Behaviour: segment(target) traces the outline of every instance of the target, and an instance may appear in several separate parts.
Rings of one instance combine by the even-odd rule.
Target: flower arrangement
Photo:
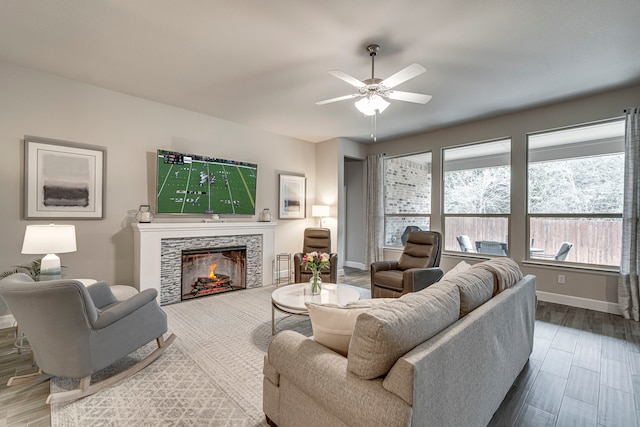
[[[325,253],[320,253],[313,251],[315,252],[306,253],[303,257],[301,263],[302,267],[306,270],[312,270],[311,287],[311,293],[314,295],[320,293],[321,280],[319,278],[320,270],[329,267],[329,254]]]

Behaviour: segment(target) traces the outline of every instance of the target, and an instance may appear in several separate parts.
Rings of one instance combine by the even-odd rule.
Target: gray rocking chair
[[[176,338],[172,333],[165,342],[163,335],[167,330],[167,318],[156,302],[157,291],[153,289],[143,291],[121,302],[117,301],[108,284],[103,281],[87,287],[75,280],[59,280],[35,282],[26,274],[16,273],[0,281],[0,295],[4,300],[33,349],[34,357],[39,369],[37,373],[9,378],[8,385],[43,382],[53,376],[67,377],[80,379],[79,389],[50,394],[46,403],[59,403],[91,395],[139,371],[159,357]],[[96,384],[90,385],[92,374],[110,365],[155,339],[159,347],[136,364],[123,371]]]

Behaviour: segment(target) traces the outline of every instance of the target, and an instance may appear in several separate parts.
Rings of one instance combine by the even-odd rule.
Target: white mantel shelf
[[[131,223],[134,231],[134,284],[140,291],[150,288],[156,289],[160,296],[161,266],[161,243],[163,239],[208,237],[217,236],[252,235],[262,235],[263,241],[263,258],[262,262],[263,274],[263,286],[271,284],[273,276],[273,267],[272,262],[275,257],[275,232],[276,222],[169,222]]]

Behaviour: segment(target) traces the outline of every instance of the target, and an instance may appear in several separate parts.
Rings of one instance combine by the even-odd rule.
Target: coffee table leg
[[[275,335],[275,308],[272,302],[272,335]]]

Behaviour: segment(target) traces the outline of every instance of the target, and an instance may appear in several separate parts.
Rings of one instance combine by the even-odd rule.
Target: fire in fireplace
[[[181,301],[219,293],[242,289],[246,288],[246,246],[232,247],[190,250],[182,250],[182,286]]]

